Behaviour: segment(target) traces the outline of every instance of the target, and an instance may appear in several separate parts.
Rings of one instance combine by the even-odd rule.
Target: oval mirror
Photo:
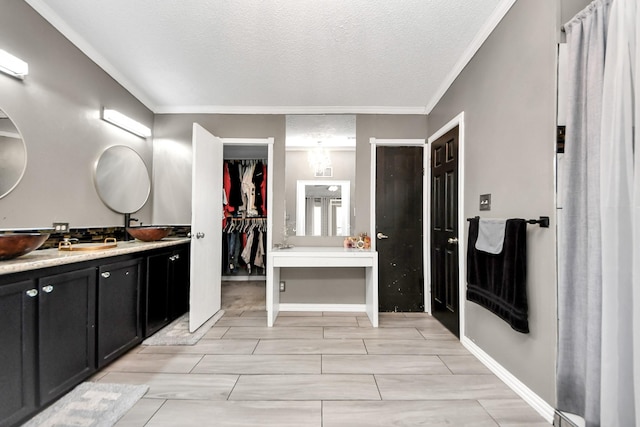
[[[138,211],[146,202],[150,193],[150,180],[147,168],[143,160],[137,152],[126,146],[113,146],[106,149],[99,158],[96,164],[94,177],[96,189],[102,201],[110,208],[119,213],[132,213]]]
[[[0,108],[0,198],[4,197],[12,191],[18,184],[22,178],[26,169],[27,157],[26,146],[17,128],[10,118]]]

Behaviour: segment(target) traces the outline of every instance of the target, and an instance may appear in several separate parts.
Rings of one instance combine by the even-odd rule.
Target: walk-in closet
[[[268,188],[268,145],[231,144],[225,143],[224,147],[223,184],[223,207],[224,218],[222,224],[222,308],[228,310],[265,309],[265,274],[268,244],[269,224],[268,217],[270,207],[267,202]]]

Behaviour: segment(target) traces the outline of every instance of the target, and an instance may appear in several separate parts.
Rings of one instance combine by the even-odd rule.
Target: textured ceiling
[[[427,113],[515,0],[133,0],[25,0],[107,72],[155,112],[326,113],[336,112]]]

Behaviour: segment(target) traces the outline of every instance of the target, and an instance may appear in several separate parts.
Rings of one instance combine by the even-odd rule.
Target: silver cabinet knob
[[[177,254],[173,257],[175,259],[173,260],[177,260],[180,259],[180,255],[178,254]]]
[[[34,297],[38,295],[38,290],[36,289],[31,289],[26,291],[26,295],[33,298]]]
[[[103,272],[102,274],[101,272],[101,276],[104,278],[109,278],[110,276],[110,272]]]
[[[458,238],[454,238],[456,237],[452,238],[448,238],[448,243],[451,244],[457,244],[458,242]]]
[[[378,232],[377,235],[377,239],[381,240],[382,239],[388,239],[388,236],[380,232]]]
[[[203,238],[205,237],[205,233],[201,232],[197,232],[196,234],[196,238],[198,239]]]
[[[43,291],[46,293],[51,293],[53,291],[54,287],[51,285],[47,285],[43,287],[42,290]]]

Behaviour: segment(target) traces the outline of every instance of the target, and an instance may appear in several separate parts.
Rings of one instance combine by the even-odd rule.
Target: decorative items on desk
[[[371,248],[371,239],[366,233],[362,233],[357,236],[348,236],[344,238],[343,244],[344,248],[355,248],[363,250]]]

